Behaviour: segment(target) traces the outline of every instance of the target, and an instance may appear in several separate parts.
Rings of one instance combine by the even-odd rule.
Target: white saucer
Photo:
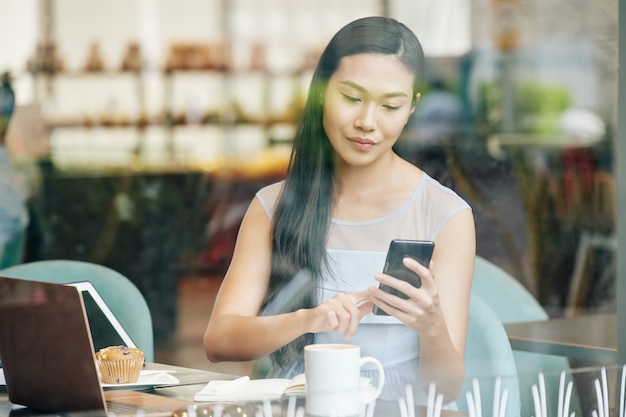
[[[119,390],[121,389],[141,391],[154,389],[156,387],[177,385],[181,383],[176,377],[172,375],[173,371],[151,370],[142,370],[138,379],[137,382],[133,383],[113,384],[101,383],[104,390]]]

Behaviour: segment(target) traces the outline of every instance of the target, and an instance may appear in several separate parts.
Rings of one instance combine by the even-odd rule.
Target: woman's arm
[[[271,245],[272,224],[259,201],[255,198],[248,209],[241,224],[231,263],[218,293],[213,310],[203,337],[203,342],[207,358],[214,362],[226,360],[252,360],[268,354],[285,345],[303,334],[332,331],[344,333],[348,338],[356,332],[360,318],[371,310],[371,304],[357,307],[358,303],[367,298],[367,292],[341,294],[312,309],[303,309],[290,313],[261,317],[257,317],[268,287],[271,268]]]
[[[380,282],[391,286],[408,295],[409,299],[405,300],[385,293],[374,287],[369,288],[374,302],[402,322],[420,333],[420,379],[426,383],[436,382],[439,390],[449,399],[454,399],[460,391],[465,374],[464,355],[467,332],[471,284],[475,254],[475,236],[473,215],[470,210],[463,210],[447,222],[436,238],[434,255],[429,269],[410,259],[405,260],[405,265],[416,272],[422,279],[422,287],[416,288],[407,283],[384,274],[377,274],[377,278]]]
[[[432,277],[439,296],[439,306],[443,320],[440,325],[420,335],[420,371],[425,380],[435,380],[442,379],[452,383],[448,385],[450,398],[456,397],[461,390],[465,373],[464,356],[469,316],[469,303],[475,256],[475,233],[473,216],[470,210],[464,210],[456,215],[445,225],[436,238],[436,248],[433,256]]]
[[[245,215],[239,230],[232,259],[217,296],[203,339],[205,352],[210,361],[233,360],[250,360],[268,354],[302,334],[302,325],[298,314],[294,313],[270,317],[257,317],[268,286],[271,263],[271,222],[257,198],[254,198]]]

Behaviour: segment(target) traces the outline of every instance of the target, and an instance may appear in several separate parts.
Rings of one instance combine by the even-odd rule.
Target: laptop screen
[[[123,345],[131,347],[136,347],[133,341],[102,298],[93,285],[89,282],[68,283],[81,291],[93,342],[94,348],[96,352],[102,348],[114,345]]]

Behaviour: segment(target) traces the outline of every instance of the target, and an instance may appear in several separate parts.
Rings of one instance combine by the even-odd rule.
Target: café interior
[[[334,32],[351,20],[368,15],[390,16],[408,25],[420,39],[426,56],[426,84],[414,115],[399,140],[395,151],[465,198],[475,215],[477,254],[473,289],[496,314],[507,336],[503,343],[515,359],[514,376],[502,365],[479,366],[475,378],[491,388],[496,381],[517,390],[518,410],[498,414],[547,417],[624,415],[622,364],[626,361],[626,249],[617,242],[626,238],[624,186],[626,121],[619,117],[626,103],[621,68],[626,62],[618,44],[626,37],[624,4],[617,0],[164,0],[0,0],[0,73],[6,73],[15,95],[15,107],[4,141],[24,194],[27,210],[23,224],[0,254],[0,274],[20,265],[52,260],[79,261],[111,268],[128,278],[144,297],[152,318],[153,362],[230,375],[249,375],[256,371],[257,362],[210,362],[203,353],[202,338],[218,288],[228,265],[242,217],[256,191],[283,178],[289,160],[291,139],[318,55]],[[572,382],[572,403],[562,405],[563,380]],[[498,356],[502,349],[482,346],[472,348]],[[489,403],[483,399],[483,414],[492,415]],[[481,330],[470,325],[470,338]]]

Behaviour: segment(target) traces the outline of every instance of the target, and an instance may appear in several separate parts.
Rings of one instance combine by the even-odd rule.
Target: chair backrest
[[[492,309],[503,324],[521,322],[548,320],[549,316],[533,295],[516,279],[502,268],[483,258],[476,256],[472,288],[472,294],[478,296]],[[570,367],[568,360],[562,357],[532,352],[520,351],[512,351],[518,370],[518,378],[522,408],[522,415],[535,415],[532,393],[532,386],[538,383],[538,373],[545,373],[546,389],[549,398],[557,398],[559,390],[559,373],[564,370],[568,371]],[[579,406],[577,397],[572,399],[572,408],[575,409]],[[556,408],[548,413],[556,412]]]
[[[4,248],[0,247],[0,269],[16,265],[21,263],[23,259],[26,240],[26,228],[24,227],[8,240],[4,246]]]
[[[507,335],[501,322],[493,310],[477,294],[471,294],[468,333],[465,351],[466,381],[462,393],[457,402],[460,411],[469,412],[469,406],[465,396],[467,392],[474,392],[473,383],[474,378],[478,381],[482,410],[482,415],[497,415],[497,413],[492,413],[495,394],[497,377],[501,378],[501,391],[507,388],[508,394],[507,406],[505,414],[506,417],[519,417],[521,408],[520,401],[520,392],[517,379],[517,369],[514,356]]]
[[[57,283],[65,283],[81,281],[90,281],[135,343],[144,353],[146,361],[150,362],[154,361],[154,340],[152,320],[150,310],[144,297],[135,285],[126,277],[114,270],[104,266],[87,262],[71,260],[44,260],[17,265],[0,270],[1,276]]]
[[[495,264],[481,257],[476,256],[472,288],[472,292],[478,294],[494,311],[503,323],[511,323],[544,320],[548,319],[548,315],[532,294],[520,282],[507,272]]]

